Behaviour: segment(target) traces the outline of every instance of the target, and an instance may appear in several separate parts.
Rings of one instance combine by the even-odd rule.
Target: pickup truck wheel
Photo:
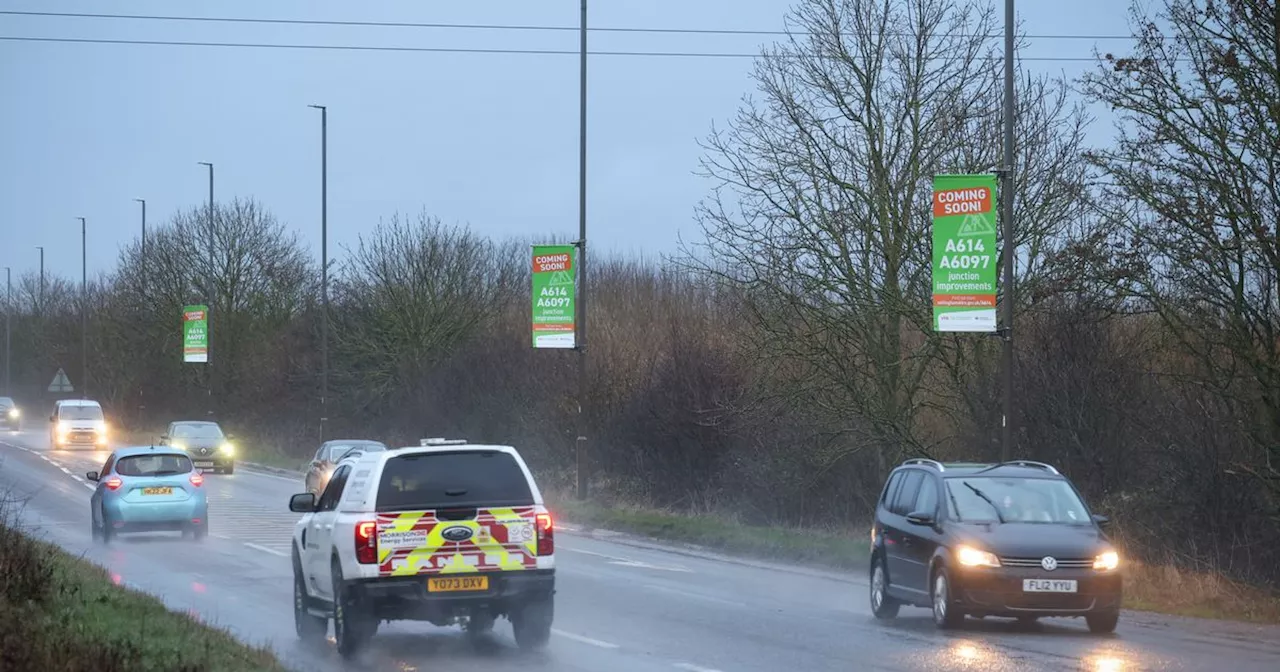
[[[293,552],[294,613],[296,633],[299,639],[309,643],[317,643],[323,641],[327,632],[328,624],[328,618],[315,616],[308,610],[309,600],[305,586],[305,579],[300,569],[300,562],[295,548]]]
[[[377,622],[369,616],[360,601],[348,590],[342,577],[340,565],[335,561],[331,567],[333,603],[332,619],[334,626],[334,634],[339,654],[344,658],[350,659],[358,654],[365,646],[376,632]]]
[[[534,650],[544,648],[549,643],[554,615],[554,605],[553,598],[549,596],[529,602],[520,608],[512,622],[514,635],[518,646],[524,650]]]

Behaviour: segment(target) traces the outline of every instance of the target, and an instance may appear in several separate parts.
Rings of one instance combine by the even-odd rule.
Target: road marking
[[[689,663],[682,662],[680,663],[675,663],[673,666],[678,669],[685,670],[688,672],[722,672],[716,669],[703,667]]]
[[[67,468],[63,466],[60,466],[59,469],[64,473],[70,476],[72,472]]]
[[[617,556],[560,545],[558,550],[562,550],[589,555],[606,559],[612,564],[629,567],[667,571],[685,573],[693,573],[693,570],[680,567],[661,566]]]
[[[555,629],[552,629],[552,633],[571,640],[605,649],[619,649],[619,645]]]
[[[734,601],[701,594],[691,592],[674,588],[652,584],[642,584],[645,589],[681,596],[681,597],[700,600],[712,603],[739,608],[749,608],[748,603]]]
[[[255,550],[283,557],[290,557],[287,553],[260,545],[248,542],[245,542],[244,545]]]

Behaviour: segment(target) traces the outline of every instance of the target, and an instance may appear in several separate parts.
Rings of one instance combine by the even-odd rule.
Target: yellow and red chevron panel
[[[379,576],[393,576],[530,570],[537,567],[536,509],[532,507],[481,508],[473,520],[439,520],[435,511],[420,511],[377,514]]]

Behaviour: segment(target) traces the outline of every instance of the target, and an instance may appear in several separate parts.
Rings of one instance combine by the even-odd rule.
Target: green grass
[[[24,669],[93,670],[100,672],[237,672],[286,670],[267,649],[243,645],[225,631],[207,626],[185,614],[170,611],[156,598],[114,584],[104,569],[5,527],[2,535],[9,546],[0,561],[8,569],[7,583],[0,592],[0,668]]]
[[[629,507],[606,506],[565,497],[552,502],[552,510],[567,522],[590,528],[600,528],[670,541],[681,542],[784,564],[789,562],[843,569],[866,568],[870,538],[850,529],[800,529],[792,527],[751,526],[714,516],[683,515]]]

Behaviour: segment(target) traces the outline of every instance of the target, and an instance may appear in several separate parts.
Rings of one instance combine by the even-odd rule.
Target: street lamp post
[[[11,316],[13,309],[11,275],[11,268],[6,266],[6,297],[5,320],[5,389],[7,394],[12,395],[11,372]]]
[[[328,352],[329,318],[327,237],[327,106],[313,105],[308,106],[321,111],[321,212],[322,294],[321,347],[321,409],[320,426],[321,440],[325,440],[325,425],[327,421],[327,410],[329,357]]]
[[[587,161],[587,0],[581,0],[580,17],[580,77],[579,226],[578,255],[578,284],[575,304],[577,308],[575,346],[578,351],[578,429],[576,459],[577,497],[585,500],[589,495],[590,464],[587,441],[587,421],[584,411],[588,389],[588,377],[586,356],[587,334],[587,227],[586,205]]]
[[[146,199],[135,198],[134,201],[141,203],[141,264],[143,287],[146,288],[147,284],[147,276],[146,237]]]
[[[215,311],[213,306],[214,298],[213,282],[214,276],[214,262],[216,250],[214,228],[215,224],[214,209],[214,165],[210,162],[198,162],[199,165],[207,166],[209,175],[208,196],[208,225],[209,265],[207,272],[205,293],[206,317],[206,338],[207,356],[205,364],[206,378],[206,397],[210,406],[207,411],[208,415],[213,416],[212,403],[212,347],[214,330],[212,317]]]
[[[1015,0],[1005,0],[1004,52],[1003,161],[1001,197],[1004,251],[1003,266],[1003,309],[1002,395],[1003,417],[1001,439],[1001,461],[1011,460],[1014,437],[1015,415],[1013,386],[1014,382],[1014,344],[1013,340],[1014,300],[1014,265],[1016,249],[1014,234],[1014,139],[1015,107],[1014,68],[1015,42],[1014,38]]]
[[[40,253],[39,278],[39,282],[37,300],[37,313],[42,315],[45,283],[44,260],[44,246],[36,246]]]
[[[82,227],[82,292],[81,301],[82,335],[82,376],[81,387],[87,396],[88,390],[88,365],[87,332],[87,308],[88,304],[87,281],[87,232],[86,221],[85,217],[79,217]]]

